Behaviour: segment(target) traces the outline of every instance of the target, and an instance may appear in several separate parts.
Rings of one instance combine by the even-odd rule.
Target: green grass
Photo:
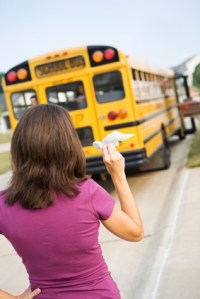
[[[190,148],[188,155],[188,159],[186,163],[186,166],[190,168],[195,167],[200,167],[200,130],[198,130],[195,134],[192,142]]]
[[[0,133],[0,144],[8,143],[11,142],[12,134],[13,133],[9,132],[7,133]]]
[[[5,173],[11,170],[11,163],[10,152],[2,152],[4,153],[0,153],[0,175]]]

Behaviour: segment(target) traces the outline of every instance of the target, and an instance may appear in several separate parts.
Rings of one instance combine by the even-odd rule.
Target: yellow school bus
[[[31,96],[37,96],[37,104],[43,104],[50,103],[60,105],[68,110],[81,141],[87,164],[87,171],[90,175],[105,172],[101,151],[92,146],[94,140],[100,141],[108,134],[116,130],[122,133],[132,133],[136,136],[130,139],[119,143],[118,150],[124,155],[126,168],[135,168],[139,167],[151,159],[162,147],[163,151],[162,160],[164,168],[168,168],[170,164],[170,151],[168,141],[171,136],[177,134],[181,140],[184,136],[184,130],[179,113],[174,74],[172,70],[152,66],[138,59],[127,56],[119,50],[110,46],[86,46],[60,50],[36,57],[15,66],[4,75],[3,88],[5,94],[11,125],[13,129],[24,112],[31,107]]]

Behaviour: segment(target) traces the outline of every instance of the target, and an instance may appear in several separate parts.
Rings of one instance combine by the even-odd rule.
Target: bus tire
[[[167,169],[170,167],[171,163],[171,156],[169,144],[168,142],[164,128],[162,126],[160,133],[162,137],[162,143],[160,147],[155,153],[147,162],[140,166],[138,170],[141,172],[154,171]]]
[[[179,129],[177,134],[180,140],[184,140],[186,137],[185,131],[184,128],[181,128]]]
[[[164,165],[160,168],[164,169],[168,169],[170,167],[171,163],[171,155],[169,143],[166,136],[165,130],[162,128],[161,132],[162,138],[163,143],[161,151],[161,155],[163,164]]]

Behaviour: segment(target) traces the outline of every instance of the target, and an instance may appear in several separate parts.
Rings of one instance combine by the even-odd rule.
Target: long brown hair
[[[68,196],[73,197],[79,193],[77,184],[87,179],[85,160],[79,139],[68,112],[63,108],[56,105],[48,104],[46,105],[40,105],[33,107],[26,111],[18,123],[13,135],[11,145],[11,153],[13,169],[13,173],[10,186],[7,191],[6,201],[8,205],[12,205],[18,200],[23,208],[33,209],[44,208],[54,203],[52,196],[54,192],[62,193]]]

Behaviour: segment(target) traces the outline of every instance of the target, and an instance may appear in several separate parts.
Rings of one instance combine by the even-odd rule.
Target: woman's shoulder
[[[77,183],[76,187],[80,190],[78,191],[82,191],[82,190],[87,188],[89,186],[90,182],[89,183],[90,179],[91,178],[88,178],[84,180],[78,183]]]
[[[82,191],[84,188],[84,190],[88,190],[89,194],[90,193],[96,190],[101,186],[91,178],[88,178],[88,179],[84,181],[80,184],[79,185],[80,190]]]

